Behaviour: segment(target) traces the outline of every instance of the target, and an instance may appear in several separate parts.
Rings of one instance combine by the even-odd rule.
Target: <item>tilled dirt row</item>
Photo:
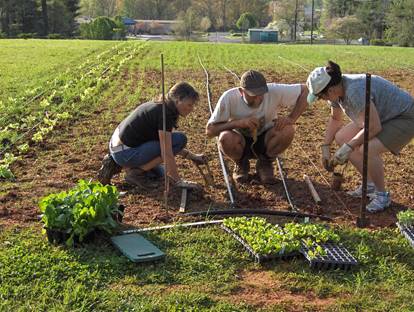
[[[51,192],[66,190],[74,185],[79,178],[93,178],[107,149],[107,142],[114,128],[134,107],[135,103],[128,103],[125,99],[114,94],[102,101],[102,105],[89,117],[57,131],[54,136],[42,145],[37,147],[14,168],[18,178],[14,184],[4,184],[0,189],[0,223],[29,223],[37,221],[39,213],[37,205],[38,199]],[[327,105],[320,102],[303,114],[297,123],[295,139],[291,147],[281,156],[287,176],[287,184],[294,204],[300,211],[327,215],[335,218],[338,223],[349,223],[354,222],[359,212],[360,200],[349,197],[344,191],[333,192],[329,187],[330,177],[319,165],[319,149],[329,112]],[[202,97],[200,102],[191,116],[180,121],[179,130],[188,133],[188,148],[193,151],[206,153],[211,159],[210,164],[216,185],[213,189],[205,187],[203,193],[189,194],[188,211],[199,211],[213,209],[223,209],[229,206],[228,197],[217,155],[216,141],[207,139],[203,131],[209,116],[206,94],[204,73],[200,71],[182,71],[165,73],[169,81],[189,80],[199,90]],[[126,207],[124,222],[130,225],[139,226],[163,222],[171,222],[180,218],[178,211],[180,200],[180,190],[170,191],[168,212],[164,207],[163,190],[164,186],[163,181],[144,181],[142,187],[131,187],[124,184],[122,174],[112,180],[119,190],[127,193],[120,200]],[[414,151],[414,144],[405,148],[399,157],[395,157],[390,154],[385,156],[387,185],[392,194],[393,204],[387,211],[370,216],[372,227],[395,225],[395,215],[399,210],[412,206],[413,195],[414,159],[412,155]],[[285,195],[282,183],[270,186],[262,186],[255,175],[254,160],[251,160],[251,179],[247,184],[239,185],[237,195],[237,204],[239,208],[286,210],[290,208]],[[118,92],[130,93],[135,92],[138,84],[144,85],[140,98],[140,103],[149,100],[153,95],[145,91],[145,86],[159,86],[159,73],[125,70],[122,75],[121,88]],[[211,87],[213,94],[213,106],[223,91],[236,85],[234,77],[224,70],[211,72]],[[414,77],[414,73],[398,72],[379,73],[414,94],[413,88],[409,83]],[[194,165],[178,157],[177,162],[183,177],[204,184],[203,179]],[[276,72],[267,71],[263,72],[269,81],[284,83],[295,83],[306,80],[306,76],[282,75]],[[360,182],[360,176],[349,166],[344,169],[345,179],[343,190],[355,188]],[[319,206],[314,203],[303,177],[305,173],[311,178],[323,202]],[[274,173],[278,175],[277,166]]]

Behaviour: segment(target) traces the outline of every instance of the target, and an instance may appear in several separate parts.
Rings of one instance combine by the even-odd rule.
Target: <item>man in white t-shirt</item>
[[[285,84],[267,83],[264,77],[260,72],[249,70],[242,75],[240,82],[240,87],[233,88],[223,93],[218,102],[206,126],[206,134],[210,137],[218,136],[221,150],[227,156],[235,162],[233,177],[237,182],[244,182],[248,179],[249,165],[249,158],[257,158],[256,170],[263,184],[274,184],[273,162],[277,155],[283,152],[291,143],[295,134],[294,124],[307,106],[307,97],[308,91],[306,85],[296,84],[289,85]],[[292,109],[288,117],[282,117],[277,114],[283,106]]]

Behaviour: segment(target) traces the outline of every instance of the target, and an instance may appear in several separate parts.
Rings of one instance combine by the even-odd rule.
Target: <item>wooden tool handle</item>
[[[316,203],[319,204],[322,202],[313,184],[307,175],[304,175],[304,179],[306,183],[307,184],[313,198]]]

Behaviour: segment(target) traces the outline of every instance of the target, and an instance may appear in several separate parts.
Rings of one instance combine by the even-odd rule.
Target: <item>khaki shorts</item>
[[[382,124],[382,130],[377,136],[377,137],[385,147],[395,155],[399,154],[403,147],[410,143],[410,142],[414,137],[414,107],[408,111]]]

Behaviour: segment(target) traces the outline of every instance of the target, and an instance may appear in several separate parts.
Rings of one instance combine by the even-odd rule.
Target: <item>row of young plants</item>
[[[104,186],[98,182],[90,182],[83,180],[79,180],[77,186],[67,192],[53,193],[41,199],[39,203],[39,207],[42,214],[41,220],[44,224],[44,232],[48,234],[49,240],[54,240],[53,234],[63,235],[66,245],[73,246],[76,241],[82,242],[89,233],[100,230],[110,234],[118,227],[118,223],[113,219],[124,213],[119,210],[118,200],[119,194],[115,186],[108,185]]]
[[[262,255],[284,255],[300,251],[303,243],[309,249],[308,254],[310,258],[327,255],[325,251],[320,245],[329,242],[339,242],[340,239],[338,235],[324,225],[307,223],[287,223],[282,226],[269,223],[266,219],[258,217],[246,218],[248,217],[236,217],[234,218],[228,218],[223,221],[223,224],[230,229],[246,242],[251,247],[255,253]]]
[[[9,166],[29,151],[30,147],[41,142],[58,126],[82,114],[97,102],[100,93],[109,86],[111,78],[118,74],[123,66],[130,60],[143,52],[146,47],[147,43],[123,43],[113,47],[93,57],[88,58],[80,65],[65,72],[56,78],[47,82],[45,86],[40,86],[27,91],[24,95],[17,98],[9,98],[7,102],[0,102],[0,110],[2,117],[0,121],[0,179],[13,179],[14,175]]]

